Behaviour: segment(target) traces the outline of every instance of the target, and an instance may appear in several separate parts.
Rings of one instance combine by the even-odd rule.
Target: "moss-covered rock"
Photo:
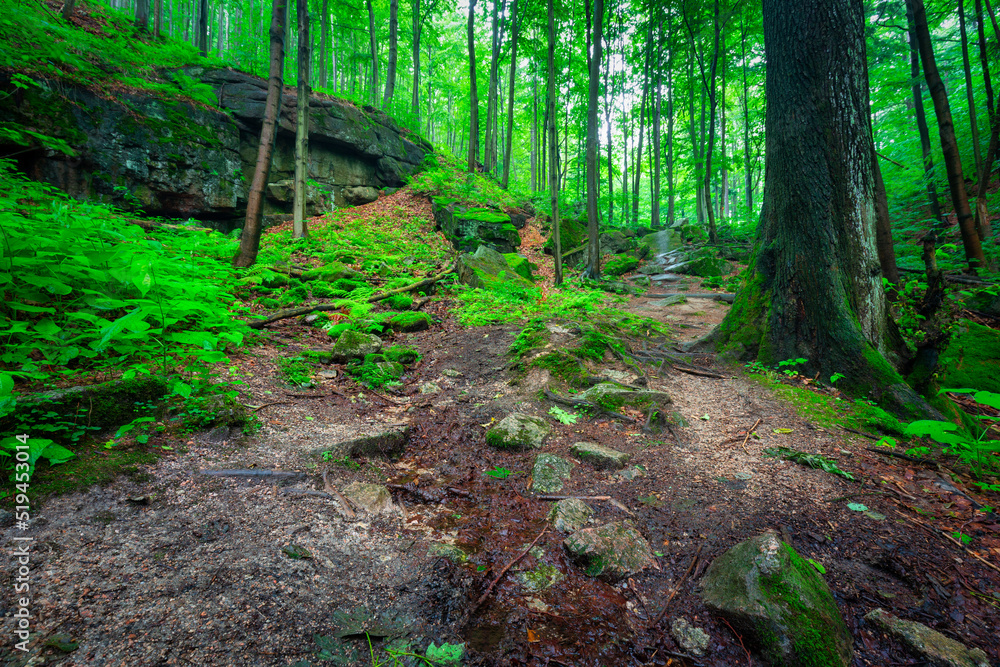
[[[503,255],[492,248],[482,245],[476,250],[475,254],[464,253],[459,256],[457,270],[459,282],[475,288],[489,288],[500,281],[513,281],[525,287],[532,287],[532,283],[516,273],[505,260]]]
[[[939,381],[941,386],[947,388],[971,388],[1000,393],[1000,332],[970,321],[963,321],[939,360]]]
[[[384,355],[387,360],[397,362],[404,365],[408,365],[416,362],[420,358],[420,354],[413,348],[404,346],[394,346],[384,351]]]
[[[639,246],[648,248],[649,255],[655,255],[667,253],[682,247],[684,243],[681,235],[674,230],[666,230],[658,232],[644,235],[639,240]]]
[[[654,561],[654,555],[647,541],[629,520],[580,530],[565,539],[563,545],[572,560],[582,567],[587,575],[597,577],[610,582],[615,582],[632,575],[652,565]]]
[[[932,665],[943,667],[990,667],[989,657],[980,649],[970,649],[964,645],[920,623],[901,619],[878,608],[865,615],[865,620],[900,640],[914,655]]]
[[[551,426],[542,418],[515,412],[510,414],[488,430],[486,434],[486,443],[496,449],[504,449],[523,450],[541,447],[545,439],[551,433]]]
[[[573,463],[553,454],[541,453],[536,458],[532,473],[532,489],[537,493],[555,493],[563,489],[564,480],[570,479]]]
[[[701,596],[707,606],[724,617],[742,636],[757,645],[772,664],[808,667],[849,667],[853,654],[851,637],[826,583],[815,569],[771,531],[735,546],[714,561],[708,569],[701,583]]]
[[[559,532],[569,533],[576,532],[584,527],[594,514],[594,510],[585,502],[577,498],[569,498],[556,502],[546,517]]]
[[[623,407],[630,407],[638,409],[647,409],[654,406],[662,408],[673,401],[666,392],[650,390],[637,390],[622,386],[615,383],[608,382],[598,384],[581,394],[579,398],[589,401],[608,411],[616,411]]]
[[[729,273],[732,267],[726,260],[712,256],[704,256],[692,260],[687,264],[676,269],[678,273],[702,277],[718,277]]]
[[[587,230],[586,223],[577,219],[570,217],[565,218],[560,218],[560,239],[562,252],[567,252],[581,246],[585,241],[587,237]],[[550,231],[550,235],[543,247],[543,252],[547,254],[552,254],[554,246],[553,237]]]
[[[482,244],[503,253],[513,253],[521,245],[521,240],[509,214],[489,208],[467,208],[454,205],[454,202],[443,198],[434,198],[434,209],[436,222],[444,234],[458,250],[471,252]]]
[[[431,317],[424,312],[415,312],[411,311],[397,314],[389,320],[389,324],[393,330],[401,332],[414,332],[426,330],[431,326]]]
[[[630,458],[629,454],[612,449],[593,442],[577,442],[571,446],[571,453],[598,469],[620,469],[626,466]]]
[[[366,355],[378,353],[383,345],[381,339],[374,335],[360,332],[351,329],[347,329],[341,333],[330,350],[333,362],[342,363],[354,359],[364,358]]]
[[[633,270],[639,265],[640,260],[634,257],[626,255],[619,255],[607,262],[604,268],[605,273],[612,276],[620,276]]]
[[[331,262],[323,266],[303,273],[304,280],[315,280],[333,283],[342,279],[347,279],[356,281],[363,280],[362,274],[356,270],[339,262]]]
[[[515,253],[507,253],[502,255],[507,263],[516,274],[530,281],[534,282],[535,279],[532,273],[532,265],[527,258],[522,255]]]

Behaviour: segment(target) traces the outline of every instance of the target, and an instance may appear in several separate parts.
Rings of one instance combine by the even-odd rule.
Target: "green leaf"
[[[862,504],[858,503],[848,503],[847,508],[853,511],[860,512],[868,511],[868,507]]]
[[[456,644],[444,643],[440,646],[436,646],[433,641],[428,647],[426,651],[426,658],[433,663],[437,665],[459,665],[464,655],[465,649],[465,644]]]
[[[557,406],[552,406],[548,412],[552,416],[558,421],[564,424],[573,424],[577,422],[579,418],[579,415],[565,411]]]
[[[60,445],[54,443],[47,445],[41,455],[41,457],[47,459],[50,465],[57,465],[65,462],[75,457],[75,453]]]
[[[815,560],[811,559],[806,559],[821,575],[826,573],[825,567],[820,563]]]
[[[1000,410],[1000,393],[996,393],[987,391],[977,391],[972,398],[978,403],[987,405],[995,409]]]

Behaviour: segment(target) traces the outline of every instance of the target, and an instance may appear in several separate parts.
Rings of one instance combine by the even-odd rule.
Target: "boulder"
[[[570,216],[560,217],[560,239],[562,252],[566,253],[579,247],[586,241],[587,235],[587,227],[585,222]],[[552,254],[554,245],[550,230],[550,235],[543,247],[544,254]]]
[[[624,406],[644,410],[654,406],[662,407],[672,402],[670,396],[664,392],[646,389],[640,390],[624,387],[615,383],[608,382],[598,384],[579,395],[579,398],[591,402],[608,411],[616,411]]]
[[[376,188],[369,186],[347,186],[341,189],[341,194],[346,203],[356,206],[373,202],[378,199],[379,194]]]
[[[716,277],[728,274],[731,270],[731,266],[729,262],[720,258],[714,257],[701,257],[692,260],[675,269],[679,273],[701,277]]]
[[[708,608],[721,615],[746,639],[757,645],[768,660],[775,664],[794,666],[828,665],[834,667],[849,667],[853,654],[851,637],[826,583],[814,568],[773,532],[769,532],[736,545],[715,560],[709,567],[701,582],[701,597]]]
[[[344,279],[357,281],[358,280],[363,280],[364,276],[358,271],[340,262],[333,261],[328,263],[321,267],[307,271],[303,273],[303,279],[309,281],[316,281],[333,282]]]
[[[611,230],[600,235],[599,239],[602,253],[606,253],[617,254],[622,253],[629,249],[631,245],[628,238],[621,230]]]
[[[670,630],[670,634],[684,651],[696,657],[701,657],[705,655],[709,646],[710,638],[708,634],[700,628],[691,625],[689,621],[683,617],[679,617],[671,623]]]
[[[990,667],[989,657],[980,649],[970,649],[964,645],[920,623],[901,619],[879,608],[865,615],[864,619],[899,640],[918,658],[935,667]]]
[[[644,235],[639,240],[639,245],[648,247],[651,255],[665,254],[683,246],[683,239],[677,231],[670,229]]]
[[[578,498],[569,498],[556,502],[547,517],[557,531],[571,533],[579,530],[585,526],[593,515],[594,511],[588,504]]]
[[[515,273],[527,280],[534,282],[535,278],[532,274],[532,265],[527,258],[520,254],[514,253],[507,253],[502,256]]]
[[[571,446],[571,453],[590,464],[595,468],[602,469],[621,469],[629,462],[630,455],[596,443],[588,442],[577,442]]]
[[[482,245],[477,250],[475,254],[464,253],[458,257],[457,273],[459,282],[475,288],[488,288],[498,282],[507,281],[512,281],[524,287],[533,287],[532,283],[519,275],[511,268],[502,254],[489,247]]]
[[[389,319],[389,325],[394,331],[403,332],[414,332],[426,330],[430,327],[431,321],[431,317],[425,313],[412,311],[410,312],[401,313]]]
[[[342,493],[356,508],[367,514],[392,514],[396,512],[396,508],[393,503],[391,494],[385,486],[374,484],[358,482],[354,482],[343,489]]]
[[[458,250],[471,252],[483,244],[501,253],[513,253],[520,246],[521,240],[509,214],[483,207],[462,207],[443,199],[438,198],[434,202],[435,219],[439,228]]]
[[[488,430],[486,434],[486,441],[488,445],[497,449],[506,449],[523,450],[541,447],[545,439],[551,433],[551,426],[542,418],[515,412],[510,414]]]
[[[536,458],[532,473],[532,489],[537,493],[555,493],[562,490],[565,480],[570,479],[573,463],[555,455],[544,453],[539,453]]]
[[[587,575],[597,577],[610,582],[615,582],[639,572],[654,563],[654,555],[648,543],[628,520],[607,524],[599,527],[582,529],[566,538],[563,544],[571,559],[585,569]]]
[[[364,358],[367,354],[376,354],[382,349],[382,342],[380,338],[374,335],[347,329],[341,333],[331,349],[331,357],[334,362],[341,363],[354,359]]]

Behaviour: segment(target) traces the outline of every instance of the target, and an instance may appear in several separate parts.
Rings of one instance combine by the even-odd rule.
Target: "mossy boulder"
[[[613,276],[620,276],[633,270],[638,266],[640,261],[638,258],[626,255],[619,255],[608,261],[604,268],[604,272],[608,275]]]
[[[564,253],[577,248],[583,244],[587,237],[587,230],[586,223],[578,219],[570,217],[560,218],[560,233],[561,251]],[[543,247],[544,254],[553,254],[554,250],[553,234],[550,231],[550,235]]]
[[[389,320],[389,324],[394,331],[403,332],[414,332],[426,330],[430,327],[432,321],[430,316],[425,313],[419,312],[405,312],[394,316]]]
[[[629,454],[612,449],[593,442],[578,442],[571,446],[571,453],[590,464],[595,468],[602,469],[620,469],[626,466],[630,458]]]
[[[1000,332],[970,321],[962,321],[939,361],[939,383],[943,388],[969,388],[1000,393]]]
[[[990,667],[989,657],[981,649],[970,649],[964,645],[920,623],[901,619],[879,608],[865,615],[864,619],[901,641],[913,654],[928,664],[943,667]]]
[[[488,430],[486,434],[486,443],[496,449],[503,449],[522,450],[540,448],[546,438],[551,432],[551,427],[544,419],[521,413],[514,412],[510,414]]]
[[[512,281],[524,287],[533,287],[532,283],[519,275],[511,268],[502,254],[487,246],[481,244],[474,254],[464,253],[459,256],[457,270],[459,282],[475,288],[489,288],[498,282],[507,281]]]
[[[537,493],[555,493],[562,490],[565,480],[570,479],[573,463],[553,454],[541,453],[536,458],[532,473],[532,489]]]
[[[688,263],[677,268],[676,271],[683,274],[701,277],[718,277],[729,273],[732,269],[731,264],[727,261],[718,257],[708,256],[704,256],[692,260]]]
[[[481,245],[485,245],[503,253],[513,253],[520,246],[521,240],[509,214],[493,209],[480,207],[468,208],[457,206],[440,198],[435,198],[435,217],[437,224],[456,249],[469,252]]]
[[[627,251],[632,245],[629,237],[621,230],[616,229],[600,234],[600,244],[602,252],[617,254]]]
[[[566,533],[573,533],[583,528],[589,521],[595,512],[587,503],[577,498],[568,498],[557,502],[546,516],[556,530]]]
[[[774,532],[769,532],[738,544],[719,557],[710,566],[701,582],[701,596],[707,607],[725,618],[738,633],[758,647],[772,664],[793,667],[848,667],[853,659],[852,639],[827,585],[815,568],[779,539]]]
[[[503,257],[512,270],[521,277],[533,282],[535,279],[532,273],[532,266],[528,259],[522,255],[515,253],[505,253]]]
[[[304,272],[303,279],[308,280],[315,280],[333,283],[342,279],[347,279],[355,281],[363,280],[362,274],[356,270],[339,262],[330,262],[324,266]]]
[[[665,254],[683,246],[684,242],[682,237],[676,230],[665,230],[658,232],[644,235],[639,240],[640,247],[646,247],[651,255]]]
[[[664,392],[652,390],[639,390],[628,388],[612,382],[596,384],[578,397],[597,405],[606,411],[617,411],[623,407],[629,407],[644,410],[654,406],[662,407],[672,402],[670,396]]]
[[[345,329],[331,348],[331,357],[334,362],[341,363],[354,359],[360,359],[370,354],[377,354],[382,348],[382,340],[375,335],[360,332],[350,329]]]
[[[654,561],[654,555],[647,541],[629,520],[607,524],[599,527],[582,529],[564,539],[563,545],[572,560],[585,569],[585,574],[611,582],[615,582],[632,575],[652,565]]]

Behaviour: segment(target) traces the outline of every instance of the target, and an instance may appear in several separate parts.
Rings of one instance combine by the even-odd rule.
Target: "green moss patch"
[[[939,367],[939,383],[943,388],[969,388],[1000,393],[1000,332],[970,321],[962,321],[956,333],[940,358]]]
[[[587,386],[585,370],[578,359],[560,350],[540,355],[531,361],[530,366],[548,370],[552,376],[574,387],[583,387]]]
[[[392,317],[388,322],[393,330],[403,332],[413,332],[427,330],[430,326],[432,321],[430,316],[424,312],[410,312],[400,313]]]
[[[619,255],[607,262],[604,268],[604,272],[608,275],[615,276],[620,276],[633,270],[639,265],[640,260],[631,255]]]

